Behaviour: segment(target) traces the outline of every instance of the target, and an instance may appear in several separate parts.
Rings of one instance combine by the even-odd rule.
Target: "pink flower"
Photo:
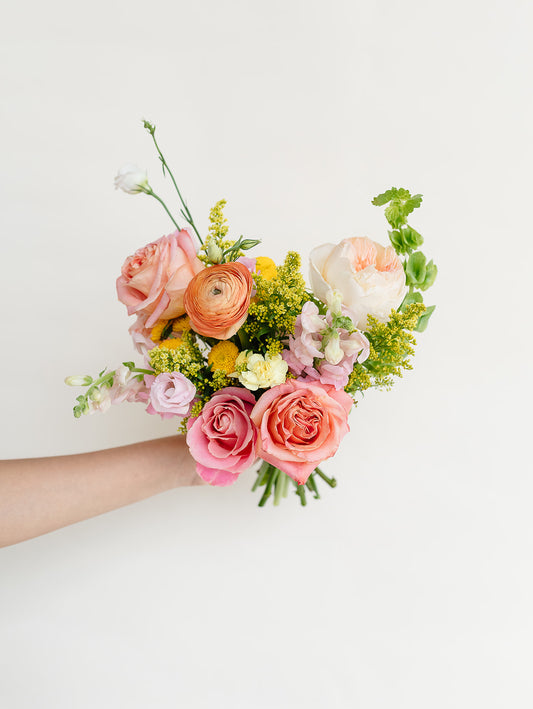
[[[369,342],[365,335],[358,331],[352,332],[342,328],[331,328],[333,317],[330,309],[325,315],[320,315],[315,303],[309,301],[304,304],[301,313],[296,319],[294,336],[289,336],[289,349],[282,352],[282,356],[289,366],[291,372],[304,381],[308,378],[319,381],[323,384],[331,385],[340,390],[344,388],[356,362],[363,362],[369,355]],[[338,313],[350,317],[351,313],[344,308]],[[328,344],[323,348],[325,335],[329,337]]]
[[[160,414],[163,419],[167,419],[176,416],[185,416],[189,413],[191,403],[194,398],[196,393],[196,389],[192,382],[179,372],[173,372],[169,373],[165,372],[156,376],[150,375],[145,375],[144,380],[150,388],[149,392],[150,402],[147,408],[148,414]]]
[[[135,348],[140,354],[144,355],[155,346],[155,342],[152,341],[150,337],[151,329],[146,327],[146,322],[148,317],[147,313],[139,313],[136,320],[129,329],[129,332],[132,337]]]
[[[116,374],[114,378],[113,385],[109,391],[111,404],[119,404],[125,402],[136,403],[148,401],[148,389],[143,379],[139,380],[135,374],[132,374],[128,368],[122,365],[116,370]]]
[[[253,409],[251,416],[252,420],[260,430],[258,445],[258,455],[287,474],[300,484],[304,484],[312,472],[321,462],[335,454],[342,439],[349,429],[347,419],[352,403],[351,397],[344,392],[317,383],[298,381],[291,379],[283,384],[273,387],[262,395]]]
[[[203,480],[213,485],[224,486],[235,482],[240,473],[247,469],[256,459],[257,430],[249,417],[255,403],[255,398],[252,393],[245,389],[237,387],[227,387],[215,393],[205,405],[197,418],[189,419],[188,426],[187,441],[191,454],[197,463],[197,472]]]
[[[186,229],[163,237],[138,250],[123,263],[121,276],[117,279],[117,292],[119,300],[127,306],[128,314],[146,314],[145,328],[152,328],[160,318],[173,318],[184,314],[183,298],[186,289],[193,276],[203,270],[204,266],[197,257],[192,237]]]

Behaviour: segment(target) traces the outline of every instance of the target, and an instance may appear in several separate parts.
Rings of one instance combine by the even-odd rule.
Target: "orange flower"
[[[202,336],[226,340],[233,336],[239,329],[247,317],[253,283],[252,275],[247,267],[237,261],[216,265],[204,269],[195,275],[188,285],[184,298],[184,306],[189,318],[192,329]]]

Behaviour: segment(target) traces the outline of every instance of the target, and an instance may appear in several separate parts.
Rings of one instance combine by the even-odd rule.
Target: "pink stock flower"
[[[257,431],[249,416],[255,403],[255,398],[252,393],[245,389],[237,387],[227,387],[215,393],[205,405],[197,418],[188,420],[187,441],[191,454],[197,463],[197,472],[204,481],[217,486],[224,486],[234,483],[241,473],[253,464],[257,456],[256,451]]]
[[[291,379],[282,384],[271,388],[262,395],[256,404],[251,415],[252,420],[259,429],[258,456],[280,469],[300,484],[304,484],[312,472],[321,462],[335,454],[342,439],[349,429],[347,419],[352,403],[351,397],[344,392],[312,382],[305,382]]]
[[[149,404],[146,411],[150,414],[159,414],[164,420],[176,416],[185,416],[189,413],[191,405],[196,393],[196,389],[192,382],[181,373],[177,372],[165,372],[156,376],[150,375],[145,375],[144,379],[149,387]]]
[[[119,404],[124,402],[137,403],[144,403],[148,401],[148,389],[145,382],[142,379],[140,380],[126,367],[122,365],[116,370],[113,385],[109,390],[111,400],[111,404]]]
[[[339,390],[345,388],[356,361],[363,362],[369,355],[369,342],[365,335],[358,331],[351,333],[341,327],[337,330],[336,339],[323,349],[323,337],[333,321],[330,310],[325,316],[320,314],[315,302],[309,301],[304,304],[301,314],[296,319],[294,336],[289,336],[289,349],[282,352],[283,357],[289,366],[291,372],[304,381],[308,379],[317,380],[323,384],[333,386]],[[343,308],[342,314],[349,317],[351,312]]]
[[[177,317],[184,314],[183,298],[186,289],[193,276],[204,269],[204,265],[197,257],[193,239],[186,229],[163,237],[136,251],[134,255],[127,258],[123,265],[121,274],[117,280],[117,292],[119,300],[127,306],[128,314],[146,314],[146,321],[142,324],[147,328],[152,328],[159,319]]]

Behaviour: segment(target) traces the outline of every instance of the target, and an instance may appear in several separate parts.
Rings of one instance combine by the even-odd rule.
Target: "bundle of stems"
[[[301,506],[307,505],[306,490],[310,492],[315,499],[319,499],[320,495],[316,484],[317,478],[321,479],[331,487],[335,487],[337,483],[335,478],[330,478],[324,474],[320,468],[316,468],[309,477],[305,484],[299,484],[284,472],[264,460],[258,471],[256,480],[251,490],[254,491],[260,487],[264,487],[265,489],[259,502],[259,506],[264,506],[269,498],[273,495],[273,505],[278,506],[283,498],[287,497],[291,486],[295,486],[295,494],[299,495]]]

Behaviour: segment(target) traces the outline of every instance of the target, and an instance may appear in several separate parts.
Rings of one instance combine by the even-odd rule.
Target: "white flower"
[[[149,188],[147,173],[146,171],[133,164],[125,164],[119,171],[114,180],[115,188],[119,188],[129,194],[136,194],[144,191]]]
[[[268,353],[264,356],[255,353],[241,352],[237,358],[236,363],[237,368],[241,367],[246,363],[246,369],[240,372],[236,372],[231,375],[238,378],[240,383],[248,389],[254,391],[258,389],[269,388],[281,384],[285,382],[288,366],[280,354],[272,355]]]
[[[314,295],[325,303],[329,298],[333,305],[336,299],[330,292],[337,289],[342,297],[342,302],[351,312],[353,323],[360,330],[367,330],[367,318],[369,314],[375,317],[381,322],[386,322],[390,315],[390,311],[399,307],[406,293],[405,275],[402,264],[392,247],[384,247],[366,238],[353,238],[344,240],[337,244],[325,244],[312,250],[310,256],[310,279]]]
[[[87,386],[92,383],[92,378],[86,374],[86,376],[82,375],[72,375],[66,377],[64,381],[68,386]]]
[[[345,355],[344,350],[341,348],[339,332],[335,331],[330,334],[327,340],[327,343],[324,349],[324,355],[326,360],[331,364],[335,365],[339,364]]]

